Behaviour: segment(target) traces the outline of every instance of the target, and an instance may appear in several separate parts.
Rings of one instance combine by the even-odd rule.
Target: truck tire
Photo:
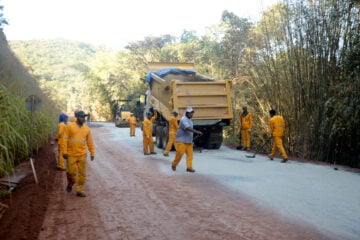
[[[223,140],[222,136],[222,132],[210,132],[208,136],[204,147],[207,149],[219,149],[221,145]]]
[[[163,145],[162,138],[162,131],[163,127],[161,126],[156,126],[156,138],[155,143],[156,141],[156,145],[158,148],[162,148],[163,147],[162,143]]]
[[[161,138],[162,142],[162,147],[165,151],[165,147],[166,148],[169,137],[168,136],[168,129],[167,127],[163,127],[162,132]]]

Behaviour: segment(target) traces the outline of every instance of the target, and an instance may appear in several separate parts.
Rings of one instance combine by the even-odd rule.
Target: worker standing
[[[249,113],[246,106],[243,106],[242,110],[243,110],[240,117],[241,127],[241,136],[242,146],[242,150],[248,150],[250,147],[250,143],[251,141],[250,136],[250,132],[253,126],[251,113]]]
[[[193,128],[193,123],[191,119],[194,115],[194,111],[192,107],[188,107],[186,110],[185,115],[181,118],[176,136],[175,144],[176,154],[171,166],[173,171],[175,171],[178,164],[181,160],[182,156],[186,153],[186,171],[193,173],[195,171],[192,166],[193,154],[193,132],[201,136],[203,133]]]
[[[61,147],[62,143],[64,138],[63,137],[68,119],[68,117],[66,114],[62,113],[59,117],[59,123],[57,129],[56,137],[58,145],[58,151],[57,168],[58,170],[65,171],[65,162],[63,157],[63,153]]]
[[[130,137],[135,136],[136,122],[136,116],[135,118],[134,113],[130,113],[130,115],[126,120],[128,123],[129,121],[130,131]]]
[[[283,138],[285,130],[285,121],[283,117],[279,115],[276,115],[276,111],[273,109],[269,111],[271,117],[269,122],[270,130],[271,134],[272,134],[274,142],[273,141],[273,146],[271,154],[269,156],[272,161],[278,149],[282,155],[283,160],[280,162],[284,163],[288,161],[288,157],[285,150],[283,146]]]
[[[166,147],[163,154],[165,156],[169,156],[169,153],[171,149],[175,142],[176,136],[177,131],[179,127],[178,122],[178,117],[177,119],[178,114],[178,110],[176,109],[175,108],[172,112],[172,115],[169,120],[169,139]]]
[[[147,113],[147,118],[144,119],[143,124],[143,149],[144,155],[154,154],[158,154],[154,151],[154,143],[153,139],[152,130],[153,126],[152,121],[153,114],[150,112]],[[150,154],[149,152],[150,149]]]
[[[76,112],[76,122],[73,122],[68,125],[65,130],[64,139],[62,147],[63,153],[63,157],[68,161],[67,168],[67,172],[68,184],[66,190],[71,193],[74,183],[76,186],[76,195],[80,197],[85,197],[84,189],[84,185],[86,180],[87,149],[85,148],[87,147],[90,153],[91,161],[93,161],[95,152],[94,145],[90,128],[84,124],[86,115],[83,111]]]

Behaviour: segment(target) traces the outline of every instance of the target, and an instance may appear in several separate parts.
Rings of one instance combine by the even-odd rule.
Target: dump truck
[[[149,87],[146,93],[146,98],[144,110],[144,116],[149,112],[153,112],[154,116],[153,127],[153,134],[156,138],[156,146],[159,148],[165,148],[168,140],[168,132],[169,120],[174,109],[179,110],[179,119],[184,115],[187,107],[192,107],[195,113],[192,119],[195,129],[203,132],[203,136],[194,136],[194,144],[199,147],[209,149],[219,149],[223,140],[223,126],[229,126],[233,117],[232,98],[231,100],[232,86],[231,81],[227,80],[217,80],[199,73],[194,68],[194,64],[190,63],[149,63],[149,71],[146,77]]]

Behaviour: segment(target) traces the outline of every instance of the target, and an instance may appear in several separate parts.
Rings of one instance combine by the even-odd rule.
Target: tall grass
[[[33,113],[31,119],[31,112],[25,108],[24,102],[20,101],[17,96],[13,95],[2,85],[0,85],[0,151],[0,176],[2,176],[9,172],[14,166],[29,158],[33,151],[36,151],[46,143],[48,139],[48,135],[51,133],[53,124],[51,117],[46,115],[41,111]]]
[[[57,115],[59,111],[55,106],[43,92],[40,88],[37,82],[17,59],[9,48],[5,37],[0,28],[0,177],[4,176],[10,173],[15,166],[24,161],[28,161],[32,153],[39,150],[48,140],[57,122]],[[37,95],[42,101],[40,109],[31,113],[25,106],[25,99],[31,95]]]

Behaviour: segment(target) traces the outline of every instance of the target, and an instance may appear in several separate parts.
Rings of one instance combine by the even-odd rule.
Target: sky
[[[222,11],[227,10],[241,17],[245,17],[254,21],[258,20],[261,12],[277,0],[176,0],[60,0],[0,0],[0,5],[4,6],[3,13],[5,18],[10,24],[3,27],[8,40],[54,39],[61,38],[86,42],[99,45],[103,45],[113,48],[121,48],[129,42],[141,40],[148,36],[158,36],[168,34],[180,36],[183,30],[196,31],[197,35],[205,34],[206,28],[220,22]]]

